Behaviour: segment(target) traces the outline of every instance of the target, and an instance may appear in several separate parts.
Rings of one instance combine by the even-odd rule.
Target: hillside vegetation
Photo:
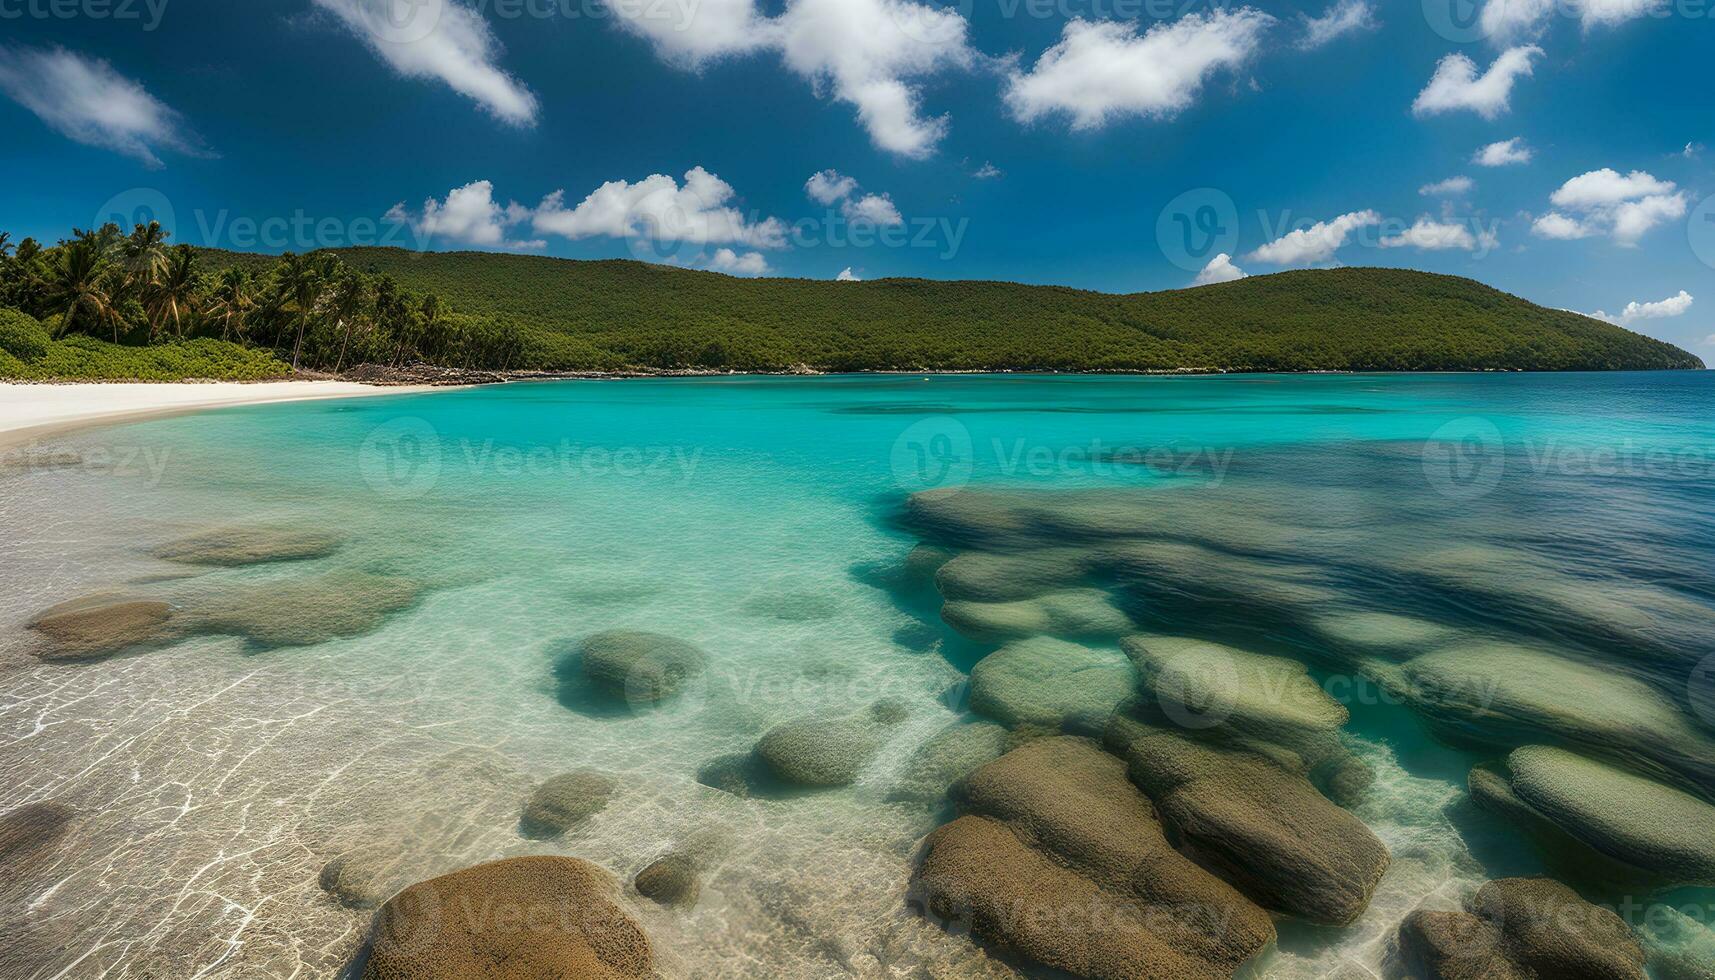
[[[732,370],[1304,371],[1309,370],[1576,370],[1698,368],[1702,362],[1683,350],[1587,317],[1540,307],[1469,280],[1402,270],[1361,268],[1290,272],[1192,289],[1124,295],[1005,283],[895,279],[859,282],[740,278],[632,261],[579,261],[496,253],[432,253],[364,247],[269,256],[169,245],[166,230],[152,223],[77,231],[52,246],[0,233],[0,377],[32,379],[255,378],[365,366],[365,377],[393,377],[419,363],[454,369],[575,371]]]
[[[750,280],[631,261],[582,261],[488,253],[437,253],[362,248],[337,250],[346,265],[391,278],[407,290],[438,295],[453,311],[520,329],[524,348],[519,363],[554,369],[693,366],[774,371],[802,365],[824,370],[936,369],[1151,370],[1586,370],[1702,367],[1701,361],[1681,349],[1578,314],[1544,308],[1470,280],[1407,270],[1364,268],[1295,271],[1191,289],[1124,295],[994,282],[950,282],[908,279],[849,282],[783,279]],[[261,270],[273,259],[213,252],[215,263],[250,262]]]

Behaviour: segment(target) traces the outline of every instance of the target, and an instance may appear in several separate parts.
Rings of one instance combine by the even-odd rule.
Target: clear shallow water
[[[913,749],[964,711],[964,672],[987,651],[940,624],[933,590],[879,587],[920,536],[901,516],[906,495],[923,489],[1114,494],[1164,518],[1151,535],[1204,549],[1124,600],[1139,626],[1301,653],[1335,691],[1338,678],[1300,626],[1320,611],[1385,610],[1499,639],[1530,640],[1648,687],[1672,702],[1694,763],[1715,731],[1707,658],[1715,654],[1715,382],[1701,373],[1662,375],[1161,378],[883,377],[556,383],[228,410],[91,431],[54,442],[81,462],[15,455],[0,477],[0,808],[53,799],[79,811],[65,844],[5,893],[0,975],[27,977],[333,977],[353,958],[369,919],[320,890],[321,867],[353,849],[387,854],[398,885],[503,854],[574,853],[629,877],[664,851],[693,842],[719,856],[693,913],[634,903],[671,976],[1008,975],[1003,967],[906,912],[903,897],[915,843],[946,814],[886,799]],[[1347,738],[1378,779],[1356,812],[1389,846],[1395,861],[1364,920],[1344,931],[1286,925],[1259,974],[1292,977],[1377,967],[1397,919],[1426,900],[1447,906],[1487,877],[1542,871],[1541,858],[1515,834],[1461,805],[1468,768],[1505,751],[1447,747],[1406,706],[1354,692]],[[193,605],[238,596],[254,604],[308,582],[349,606],[352,573],[401,577],[422,587],[420,599],[363,634],[287,647],[202,635],[138,655],[79,665],[37,663],[24,622],[47,605],[109,589]],[[885,696],[910,712],[853,788],[776,800],[740,800],[696,782],[697,768],[791,718],[856,712]],[[666,708],[637,714],[606,710],[558,684],[553,666],[580,636],[615,627],[653,630],[696,642],[712,660],[707,678]],[[327,559],[208,571],[156,560],[149,549],[187,533],[243,523],[333,528],[346,544]],[[601,814],[555,843],[520,838],[517,813],[535,782],[580,766],[617,774],[623,789]],[[1684,890],[1666,897],[1707,913],[1710,895]],[[1673,771],[1696,784],[1700,762]]]

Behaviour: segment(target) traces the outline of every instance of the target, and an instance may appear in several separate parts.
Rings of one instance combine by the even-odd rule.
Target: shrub
[[[4,351],[18,361],[31,362],[42,358],[48,351],[51,341],[48,333],[41,323],[21,311],[9,308],[0,308],[0,351]]]

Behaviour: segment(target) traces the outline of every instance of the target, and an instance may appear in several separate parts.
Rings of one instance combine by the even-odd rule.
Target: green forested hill
[[[437,294],[455,314],[519,329],[524,353],[518,366],[560,369],[707,367],[774,371],[800,365],[827,370],[903,369],[1190,370],[1580,370],[1702,367],[1700,360],[1676,347],[1576,314],[1544,308],[1467,279],[1396,269],[1358,268],[1294,271],[1191,289],[1124,295],[1004,283],[893,279],[859,282],[782,279],[747,279],[630,261],[577,261],[509,254],[360,248],[335,250],[349,267],[390,276],[408,291]],[[241,265],[262,271],[274,258],[206,250],[200,255],[203,267]]]

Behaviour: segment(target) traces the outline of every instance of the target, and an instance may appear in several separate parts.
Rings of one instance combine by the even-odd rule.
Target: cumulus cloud
[[[812,175],[805,184],[806,193],[813,201],[828,206],[839,205],[841,212],[848,221],[884,226],[895,226],[904,224],[904,219],[888,194],[866,194],[858,197],[859,183],[853,178],[839,174],[836,170],[828,169]]]
[[[540,248],[546,244],[540,240],[521,241],[509,239],[509,229],[529,219],[531,211],[514,202],[502,208],[494,199],[492,182],[479,180],[450,191],[443,202],[431,197],[425,200],[420,212],[412,214],[402,202],[389,209],[387,221],[409,225],[420,237],[490,248]]]
[[[854,273],[853,268],[848,266],[839,273],[836,277],[836,281],[845,281],[852,282],[861,281],[860,277]]]
[[[722,247],[715,252],[708,265],[709,270],[740,276],[762,276],[771,271],[765,256],[758,252],[739,253],[730,248]]]
[[[1542,36],[1557,9],[1576,17],[1586,32],[1598,27],[1611,27],[1652,13],[1665,5],[1666,0],[1487,0],[1480,15],[1480,26],[1485,35],[1500,43]]]
[[[1198,286],[1233,281],[1247,277],[1247,273],[1233,263],[1229,254],[1222,252],[1213,257],[1192,281],[1191,286]]]
[[[858,182],[853,178],[839,174],[836,170],[828,169],[812,175],[805,184],[805,191],[811,199],[823,205],[832,205],[851,196],[858,188]]]
[[[1422,250],[1449,250],[1453,249],[1469,251],[1490,250],[1499,244],[1493,231],[1483,230],[1474,233],[1466,224],[1437,221],[1427,216],[1420,216],[1413,225],[1399,234],[1383,237],[1378,244],[1385,248],[1410,247]]]
[[[1308,228],[1296,229],[1250,253],[1246,259],[1281,265],[1306,265],[1329,261],[1338,249],[1345,245],[1352,232],[1362,227],[1379,224],[1382,217],[1374,209],[1344,214],[1329,221],[1317,223]]]
[[[1413,113],[1422,116],[1457,111],[1472,111],[1486,119],[1493,119],[1509,110],[1511,90],[1518,79],[1532,75],[1534,59],[1543,53],[1539,47],[1532,45],[1509,48],[1500,54],[1487,70],[1479,75],[1477,65],[1466,55],[1459,53],[1449,54],[1440,60],[1429,82],[1413,102]]]
[[[1490,143],[1479,149],[1473,156],[1473,163],[1486,167],[1497,167],[1529,163],[1533,156],[1533,150],[1524,145],[1522,138],[1516,137],[1511,139]]]
[[[1003,176],[1003,172],[991,162],[986,162],[974,172],[971,176],[981,180],[995,179]]]
[[[1450,177],[1440,181],[1424,185],[1419,188],[1418,193],[1424,196],[1458,196],[1469,192],[1474,187],[1474,181],[1467,176],[1461,176]]]
[[[1673,182],[1661,180],[1646,172],[1636,170],[1623,175],[1611,168],[1604,168],[1571,178],[1551,194],[1550,201],[1557,209],[1537,218],[1533,224],[1533,232],[1542,238],[1567,240],[1605,234],[1620,244],[1630,246],[1657,225],[1683,217],[1687,209],[1687,197]]]
[[[1350,33],[1375,29],[1379,26],[1373,5],[1367,0],[1338,0],[1315,18],[1305,14],[1299,14],[1304,31],[1295,45],[1301,50],[1314,50]]]
[[[776,217],[753,221],[731,203],[737,195],[732,186],[699,165],[686,172],[683,185],[670,176],[657,173],[634,183],[622,179],[605,182],[573,208],[565,208],[563,191],[552,192],[532,214],[534,230],[539,234],[552,234],[574,239],[593,237],[641,238],[695,244],[733,244],[759,248],[780,248],[786,244],[786,226]]]
[[[1170,118],[1191,105],[1207,78],[1217,70],[1239,66],[1255,54],[1262,36],[1275,19],[1252,7],[1189,14],[1171,23],[1157,24],[1139,36],[1135,24],[1075,19],[1065,24],[1061,40],[1042,54],[1030,71],[1012,71],[1004,97],[1016,119],[1029,123],[1046,115],[1065,114],[1075,130],[1097,129],[1113,119],[1127,117]]]
[[[1627,324],[1640,319],[1656,319],[1676,317],[1682,315],[1689,310],[1693,303],[1693,296],[1683,289],[1674,296],[1658,301],[1641,303],[1636,301],[1629,302],[1618,315],[1610,315],[1601,310],[1596,311],[1592,316],[1615,324]]]
[[[777,52],[787,67],[836,100],[853,106],[876,147],[911,159],[927,156],[946,133],[946,118],[926,118],[920,108],[921,92],[912,82],[944,70],[969,68],[979,57],[968,43],[968,24],[957,10],[909,0],[789,0],[779,16],[763,16],[753,0],[701,0],[694,4],[617,3],[608,5],[625,29],[648,39],[664,61],[692,70],[717,59],[765,51]]]
[[[142,85],[117,73],[108,62],[60,48],[38,49],[0,45],[0,91],[62,135],[77,142],[115,151],[137,159],[152,170],[163,166],[157,152],[163,149],[199,155],[203,152],[178,113],[147,92]]]
[[[399,74],[413,78],[437,79],[472,100],[500,120],[517,126],[533,125],[539,106],[535,95],[519,81],[496,65],[502,49],[481,14],[455,0],[418,0],[401,6],[394,0],[313,0]]]

